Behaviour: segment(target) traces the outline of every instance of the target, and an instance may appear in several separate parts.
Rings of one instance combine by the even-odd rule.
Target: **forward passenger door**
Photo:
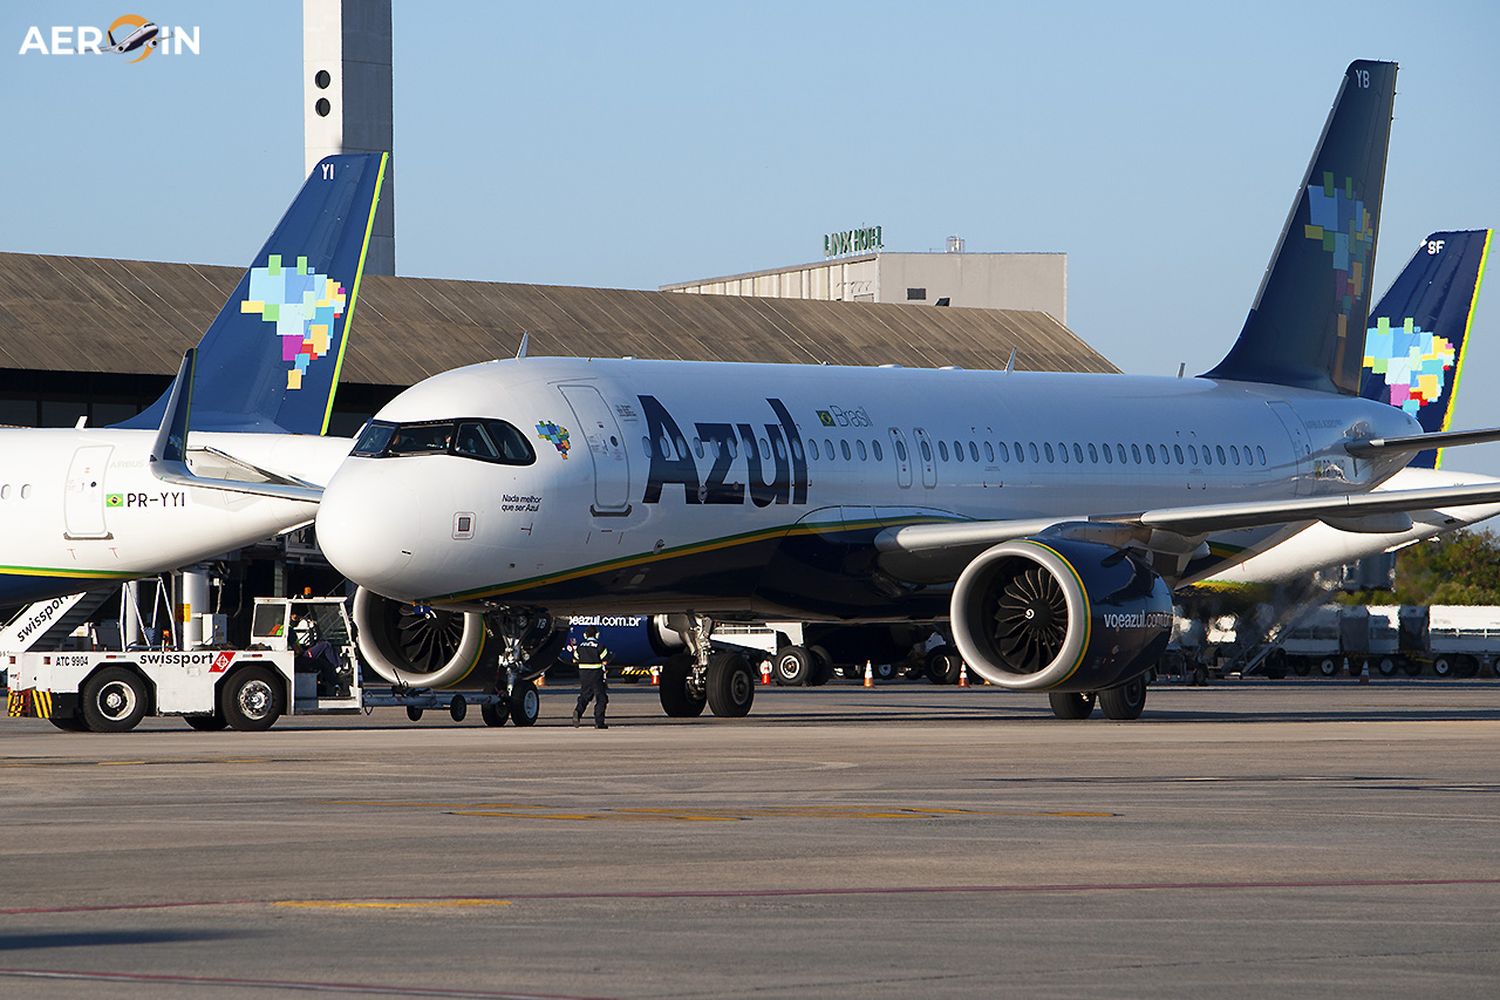
[[[562,385],[558,387],[577,419],[577,425],[589,451],[594,473],[594,502],[591,506],[591,513],[598,517],[628,515],[631,510],[630,499],[631,485],[629,459],[623,436],[613,413],[597,389],[587,385]]]

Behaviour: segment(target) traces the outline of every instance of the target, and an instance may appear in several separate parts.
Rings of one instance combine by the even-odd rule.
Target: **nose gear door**
[[[71,539],[106,539],[112,537],[105,523],[106,496],[104,490],[104,476],[113,445],[90,445],[77,448],[70,464],[66,482],[64,503],[65,537]]]
[[[615,416],[597,389],[587,385],[559,385],[559,389],[576,417],[580,432],[587,444],[594,471],[594,502],[591,506],[591,513],[598,517],[628,515],[631,511],[630,497],[631,483],[628,453]]]

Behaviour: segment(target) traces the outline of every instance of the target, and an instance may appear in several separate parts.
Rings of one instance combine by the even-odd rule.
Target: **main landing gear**
[[[1096,692],[1050,692],[1048,696],[1050,705],[1055,716],[1064,720],[1083,720],[1091,717],[1097,704],[1107,719],[1118,721],[1128,721],[1138,719],[1142,713],[1146,699],[1147,687],[1145,676],[1140,676],[1118,686]]]
[[[689,614],[670,616],[670,624],[683,636],[689,651],[670,657],[661,670],[659,694],[664,713],[671,717],[697,717],[706,706],[716,715],[722,717],[745,717],[753,704],[758,675],[748,657],[736,652],[712,652],[711,639],[714,623],[710,617]]]

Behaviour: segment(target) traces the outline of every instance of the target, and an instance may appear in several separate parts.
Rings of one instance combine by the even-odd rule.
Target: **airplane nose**
[[[325,488],[316,519],[317,540],[324,555],[337,570],[354,583],[389,597],[408,598],[418,596],[404,592],[412,582],[404,576],[419,542],[420,516],[420,489],[402,489],[401,470],[383,468],[390,461],[349,459],[342,465]]]

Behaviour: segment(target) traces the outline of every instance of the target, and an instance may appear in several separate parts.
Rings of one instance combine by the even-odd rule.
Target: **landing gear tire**
[[[450,715],[454,722],[461,723],[466,718],[467,712],[467,703],[462,695],[454,695],[450,702],[449,709]]]
[[[777,653],[773,662],[773,679],[778,686],[811,686],[813,674],[817,672],[819,664],[815,656],[804,647],[794,645],[785,647]]]
[[[711,656],[707,669],[706,696],[708,706],[715,716],[735,718],[747,716],[753,704],[755,692],[755,674],[747,658],[737,653],[722,653]]]
[[[505,700],[493,703],[486,703],[481,706],[481,718],[486,726],[495,727],[502,727],[507,723],[509,716],[509,709]]]
[[[831,660],[826,652],[820,647],[810,647],[809,651],[814,659],[815,666],[809,677],[808,687],[820,687],[826,685],[834,675],[834,668]]]
[[[529,680],[519,680],[513,686],[508,700],[509,714],[512,721],[519,727],[528,727],[535,724],[539,716],[539,695],[533,682]]]
[[[1144,677],[1138,677],[1120,686],[1104,690],[1098,693],[1099,704],[1106,718],[1119,721],[1137,720],[1142,713],[1146,698],[1147,686]]]
[[[935,648],[928,653],[925,660],[926,674],[931,683],[941,685],[957,684],[962,668],[962,661],[955,651],[946,645]]]
[[[211,715],[189,715],[183,717],[185,723],[191,728],[197,731],[208,732],[222,731],[227,728],[228,723],[221,711],[216,711]]]
[[[146,708],[146,689],[138,674],[121,667],[109,667],[94,675],[84,687],[82,711],[84,721],[88,729],[95,732],[124,732],[134,729],[144,716]]]
[[[409,721],[414,723],[420,721],[423,715],[424,710],[421,706],[409,704],[404,708]]]
[[[263,731],[271,728],[283,712],[285,699],[284,687],[280,678],[269,669],[257,666],[247,668],[233,675],[222,687],[220,710],[230,727],[240,731]]]
[[[1064,720],[1086,720],[1094,713],[1097,697],[1094,693],[1066,692],[1050,692],[1048,695],[1049,703],[1056,718]]]
[[[57,729],[68,732],[90,732],[89,727],[81,716],[73,716],[69,717],[50,717],[48,721]]]
[[[695,717],[702,714],[706,701],[704,697],[690,689],[688,685],[694,663],[693,656],[683,653],[669,657],[660,672],[659,696],[662,707],[667,716],[677,718]]]

